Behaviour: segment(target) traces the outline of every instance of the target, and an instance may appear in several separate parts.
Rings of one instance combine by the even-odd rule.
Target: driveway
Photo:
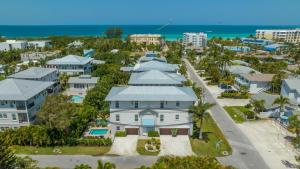
[[[185,136],[181,135],[174,137],[173,137],[169,135],[162,135],[160,136],[161,146],[161,150],[159,156],[169,155],[182,156],[187,156],[195,154],[192,151],[191,145],[189,140],[189,136],[183,135]]]
[[[238,125],[241,130],[245,133],[247,133],[246,135],[259,152],[267,164],[273,169],[286,169],[289,168],[282,163],[285,161],[292,164],[297,164],[294,158],[296,155],[292,146],[287,140],[286,137],[293,135],[284,129],[273,121],[267,120],[268,121],[247,122]]]
[[[136,151],[138,136],[136,135],[129,135],[126,137],[115,137],[113,144],[111,148],[110,152],[108,152],[108,154],[117,155],[127,156],[131,156],[138,155],[138,153]]]

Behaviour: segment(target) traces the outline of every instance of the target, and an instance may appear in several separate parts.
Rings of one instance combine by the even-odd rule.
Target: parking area
[[[294,158],[297,155],[292,146],[287,139],[289,137],[293,135],[279,125],[274,122],[270,120],[263,120],[265,121],[247,122],[238,125],[239,127],[249,139],[255,147],[259,152],[262,157],[271,169],[284,169],[291,168],[287,165],[293,166],[293,164],[297,164]]]
[[[138,139],[138,135],[129,135],[126,137],[115,137],[113,144],[109,153],[108,154],[114,155],[131,156],[138,155],[138,153],[136,151],[137,143]]]
[[[170,155],[181,156],[185,156],[192,155],[195,153],[193,153],[189,139],[189,136],[185,135],[179,135],[175,137],[173,137],[169,135],[162,135],[160,136],[161,146],[161,150],[159,156]]]

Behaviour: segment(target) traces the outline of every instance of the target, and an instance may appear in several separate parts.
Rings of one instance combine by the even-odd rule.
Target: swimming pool
[[[71,98],[72,102],[77,103],[81,103],[83,99],[84,98],[78,95],[73,95]]]
[[[108,130],[109,129],[91,129],[89,133],[90,135],[97,136],[103,135],[107,134]]]

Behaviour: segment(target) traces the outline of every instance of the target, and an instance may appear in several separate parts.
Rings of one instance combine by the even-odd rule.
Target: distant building
[[[251,68],[251,67],[239,65],[230,65],[232,66],[227,66],[226,69],[227,70],[231,73],[235,75],[244,74],[255,73],[259,74],[261,73],[257,71]]]
[[[46,81],[53,82],[57,82],[58,80],[58,73],[56,69],[50,68],[35,67],[31,67],[27,69],[11,75],[7,77],[9,78],[18,79],[29,80]]]
[[[161,35],[159,34],[131,34],[133,35],[129,35],[130,41],[134,43],[148,45],[152,44],[157,45],[161,45],[162,43]]]
[[[168,63],[155,60],[150,60],[152,61],[138,63],[133,67],[122,67],[121,70],[127,72],[143,72],[151,70],[158,70],[164,72],[175,73],[177,72],[179,68],[177,64],[168,64]]]
[[[140,63],[146,62],[154,60],[157,61],[164,62],[166,63],[167,61],[165,57],[160,57],[158,52],[152,51],[147,51],[149,52],[145,52],[145,55],[141,57],[138,61]]]
[[[261,39],[266,39],[270,40],[286,42],[293,43],[299,43],[300,41],[300,29],[290,29],[283,30],[285,29],[280,30],[280,29],[278,30],[256,30],[256,38]]]
[[[50,68],[56,68],[59,72],[60,73],[66,73],[70,75],[73,75],[90,74],[92,69],[92,63],[94,59],[93,58],[77,56],[75,55],[67,55],[67,56],[60,58],[54,59],[47,62],[47,67]]]
[[[28,45],[29,44],[25,41],[11,40],[6,40],[6,42],[0,42],[0,51],[7,51],[17,49],[26,49]]]
[[[264,47],[265,50],[270,52],[274,52],[283,48],[286,48],[287,46],[288,45],[278,44],[270,44],[272,45],[268,45]]]
[[[68,44],[68,47],[78,48],[83,46],[83,43],[80,41],[75,41],[73,42]]]
[[[290,79],[286,79],[282,81],[281,90],[281,95],[288,98],[293,101],[298,103],[300,106],[300,78],[294,78]]]
[[[186,48],[188,46],[199,47],[206,47],[207,45],[207,34],[201,32],[199,33],[184,33],[183,36],[183,44]]]
[[[259,39],[245,38],[240,39],[242,40],[242,43],[247,44],[253,44],[263,46],[268,45],[273,43],[273,41],[271,40],[263,39]]]
[[[39,41],[30,41],[28,42],[28,46],[31,46],[37,48],[52,47],[51,40],[43,40]]]
[[[84,49],[83,53],[84,57],[93,57],[95,55],[96,51],[93,49]]]
[[[35,120],[35,115],[40,109],[45,99],[48,94],[53,92],[53,86],[54,82],[35,81],[31,80],[13,79],[6,79],[0,82],[0,130],[3,130],[7,128],[15,128],[28,125]]]
[[[113,49],[112,48],[111,53],[115,54],[119,52],[119,49]]]
[[[223,46],[224,50],[228,50],[236,52],[243,52],[244,53],[252,51],[251,50],[251,48],[246,46],[224,46],[224,48]]]
[[[235,79],[234,86],[237,88],[241,88],[239,87],[243,86],[247,87],[250,94],[256,94],[267,90],[271,87],[269,83],[271,82],[274,75],[275,74],[264,74],[258,73],[260,74],[254,73],[249,73],[247,74],[239,74]]]
[[[92,77],[89,75],[81,75],[78,77],[70,77],[68,81],[69,88],[67,92],[69,96],[70,95],[76,95],[85,96],[87,91],[88,90],[94,87],[99,79],[99,77]]]
[[[25,61],[34,60],[39,60],[53,57],[57,57],[60,56],[61,52],[62,51],[57,50],[55,51],[48,51],[38,52],[34,51],[33,53],[33,51],[22,53],[21,54],[21,61]]]

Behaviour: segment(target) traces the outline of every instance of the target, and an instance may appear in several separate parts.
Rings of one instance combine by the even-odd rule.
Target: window
[[[138,115],[136,113],[135,118],[136,123],[138,120]]]
[[[179,114],[176,114],[175,117],[176,120],[179,120]]]
[[[116,130],[120,130],[120,126],[116,126]]]
[[[115,108],[119,108],[119,101],[116,101],[115,104]]]
[[[180,102],[178,101],[176,101],[176,106],[179,107],[180,106]]]
[[[134,107],[137,108],[138,108],[138,101],[135,101],[134,103]]]
[[[160,108],[164,108],[164,102],[162,100],[160,103]]]
[[[3,113],[3,118],[7,118],[7,113]]]
[[[117,114],[116,114],[115,118],[116,116],[116,121],[120,121],[120,116],[121,115]]]
[[[163,122],[164,120],[164,115],[160,115],[160,121]]]
[[[12,120],[17,120],[16,115],[14,112],[12,115]]]

